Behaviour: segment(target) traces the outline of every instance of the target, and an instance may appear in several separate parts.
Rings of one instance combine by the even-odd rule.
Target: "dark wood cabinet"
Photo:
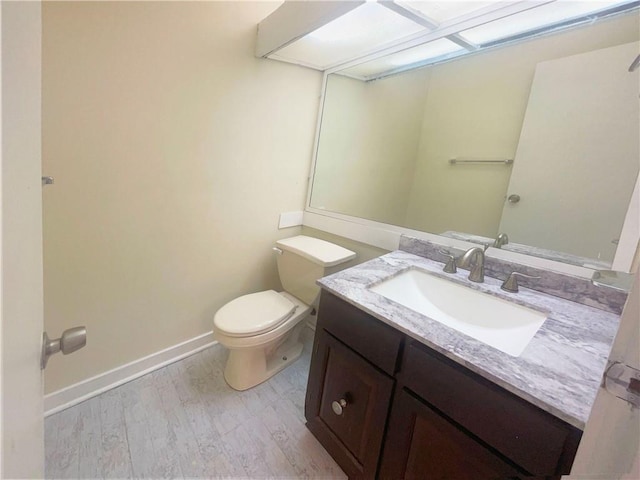
[[[394,401],[394,407],[389,420],[389,428],[385,444],[385,450],[379,477],[385,479],[425,479],[444,480],[448,479],[463,480],[486,480],[512,477],[523,473],[466,432],[459,426],[405,389],[399,391]]]
[[[361,357],[325,331],[319,331],[315,344],[313,374],[309,377],[314,379],[308,388],[305,408],[308,421],[307,426],[321,441],[336,460],[352,478],[373,478],[376,473],[389,406],[394,384],[394,380]]]
[[[581,435],[580,431],[533,405],[474,373],[431,349],[415,341],[410,341],[405,351],[400,374],[400,386],[410,391],[474,436],[519,466],[524,472],[541,476],[568,473]]]
[[[351,478],[462,480],[478,480],[508,478],[556,478],[569,473],[582,432],[383,323],[335,296],[323,291],[321,300],[305,406],[306,425]]]

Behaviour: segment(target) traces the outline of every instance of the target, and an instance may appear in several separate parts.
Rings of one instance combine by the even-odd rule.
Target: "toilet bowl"
[[[296,360],[300,356],[303,346],[299,339],[299,334],[306,318],[311,311],[311,307],[285,292],[269,291],[251,294],[240,297],[227,304],[219,310],[214,318],[215,337],[224,346],[230,350],[224,373],[226,382],[235,390],[245,390],[258,384],[274,375]],[[266,313],[261,309],[261,301],[254,296],[269,293],[284,299],[292,306],[289,312],[271,310]],[[243,327],[239,330],[232,327],[233,321],[241,318]],[[246,317],[234,317],[233,314],[246,309]],[[266,323],[272,324],[271,328],[261,328]]]
[[[265,381],[295,361],[301,354],[303,345],[299,339],[300,333],[317,300],[319,288],[315,283],[317,279],[338,269],[336,267],[355,257],[355,253],[325,241],[301,235],[276,242],[278,270],[285,292],[270,290],[244,295],[229,302],[219,309],[214,316],[213,327],[215,339],[230,351],[224,371],[225,380],[235,390],[245,390]]]

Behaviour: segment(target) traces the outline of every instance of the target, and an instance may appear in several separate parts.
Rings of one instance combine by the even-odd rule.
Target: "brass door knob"
[[[343,411],[343,409],[347,406],[347,402],[345,399],[341,399],[338,401],[333,401],[331,406],[333,411],[336,415],[342,415]]]

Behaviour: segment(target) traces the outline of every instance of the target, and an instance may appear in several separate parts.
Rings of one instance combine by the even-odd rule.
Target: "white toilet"
[[[293,362],[300,356],[303,346],[298,337],[303,326],[302,321],[308,316],[317,300],[320,289],[316,284],[317,279],[340,270],[337,266],[355,258],[355,253],[337,245],[315,238],[300,235],[276,242],[278,272],[285,291],[280,293],[269,290],[242,296],[231,301],[219,309],[214,317],[214,337],[230,351],[224,374],[227,383],[236,390],[246,390],[266,380]]]

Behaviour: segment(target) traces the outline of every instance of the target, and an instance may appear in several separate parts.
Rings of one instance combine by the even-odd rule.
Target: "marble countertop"
[[[601,269],[607,270],[611,268],[612,263],[605,261],[547,249],[513,242],[510,242],[499,248],[517,253],[529,255],[578,266],[583,266],[588,268]],[[447,231],[440,234],[442,236],[484,245],[489,245],[493,244],[494,239],[482,236],[453,231]]]
[[[513,393],[574,426],[583,430],[596,396],[619,323],[618,315],[522,287],[519,293],[511,294],[500,290],[501,281],[487,276],[481,285],[467,280],[468,271],[460,270],[455,274],[442,273],[443,264],[403,251],[396,251],[318,280],[322,287],[371,315]],[[547,312],[548,318],[519,357],[513,357],[371,291],[369,287],[411,268],[417,268],[486,293]]]

